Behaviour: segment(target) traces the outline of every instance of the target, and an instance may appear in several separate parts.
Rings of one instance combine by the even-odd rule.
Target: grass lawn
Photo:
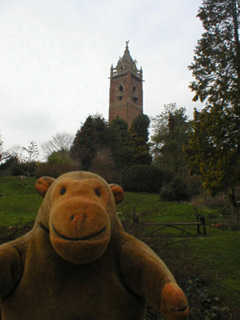
[[[184,233],[183,231],[170,228],[165,228],[157,231],[155,227],[147,227],[137,230],[131,229],[133,225],[131,218],[133,211],[133,205],[141,221],[150,222],[181,222],[196,221],[195,211],[193,206],[188,203],[173,203],[160,201],[159,196],[156,194],[126,192],[124,203],[118,205],[118,213],[124,225],[128,225],[129,232],[135,233],[152,247],[169,266],[172,271],[178,275],[183,276],[191,282],[192,277],[199,277],[204,278],[208,285],[209,294],[223,302],[223,306],[238,307],[240,299],[240,232],[227,229],[224,230],[211,227],[212,223],[221,222],[222,217],[218,212],[214,212],[206,208],[203,212],[205,213],[207,225],[207,236],[198,236],[196,230],[196,226],[185,227],[192,235]],[[34,220],[43,199],[37,193],[34,188],[36,179],[32,178],[25,180],[21,180],[17,177],[5,176],[0,176],[0,230],[3,230],[10,226],[22,226],[30,221]],[[208,319],[215,319],[213,316]]]
[[[224,301],[224,305],[228,305],[234,308],[239,308],[240,294],[240,231],[232,231],[228,229],[223,230],[211,226],[214,222],[222,223],[222,216],[216,211],[210,210],[207,208],[198,211],[204,213],[206,218],[207,230],[207,236],[197,236],[196,227],[191,225],[183,228],[193,234],[193,236],[176,229],[168,228],[157,230],[159,228],[154,227],[156,231],[155,233],[152,226],[145,228],[136,234],[141,236],[150,245],[154,237],[163,242],[167,238],[167,250],[163,253],[167,255],[170,250],[173,257],[174,252],[185,251],[183,263],[188,265],[189,278],[193,275],[203,277],[209,285],[208,289],[210,294],[220,301]],[[136,206],[136,211],[139,215],[140,221],[147,222],[196,222],[196,217],[194,207],[188,203],[173,203],[160,201],[158,194],[139,194],[127,192],[125,198],[124,203],[119,206],[120,216],[123,221],[130,218],[128,213],[132,211],[132,207]],[[165,256],[160,257],[165,261]],[[172,263],[170,258],[169,264]]]
[[[240,300],[240,232],[238,231],[216,230],[210,229],[209,234],[206,238],[196,239],[192,239],[189,244],[192,252],[190,260],[193,264],[197,262],[198,269],[208,276],[211,281],[212,278],[212,287],[211,289],[214,294],[221,297],[229,303],[238,304]]]
[[[39,207],[42,201],[42,199],[35,190],[34,185],[37,179],[31,178],[25,180],[21,180],[17,177],[7,176],[0,176],[0,228],[16,225],[23,225],[30,221],[34,220]]]

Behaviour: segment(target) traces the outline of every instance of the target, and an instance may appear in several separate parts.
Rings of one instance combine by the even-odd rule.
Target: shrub
[[[194,197],[194,195],[198,195],[203,193],[202,179],[200,175],[195,174],[191,175],[187,174],[183,174],[183,176],[181,176],[182,179],[186,184],[191,191],[191,193]]]
[[[34,171],[34,175],[38,177],[45,176],[50,176],[54,178],[56,178],[62,174],[71,171],[76,171],[81,170],[81,164],[77,163],[73,164],[56,164],[52,165],[48,163],[41,163],[37,165]]]
[[[33,174],[35,167],[35,162],[28,163],[24,162],[20,163],[19,161],[18,163],[14,163],[10,166],[9,170],[10,174],[14,175],[15,176],[22,175],[29,176],[33,176]]]
[[[161,200],[172,201],[186,201],[190,200],[190,191],[185,183],[180,178],[176,177],[169,183],[164,183],[161,190],[160,197],[163,199]]]
[[[7,173],[11,173],[10,171],[12,166],[19,163],[18,158],[14,156],[9,157],[5,162],[4,162],[0,164],[0,171]]]
[[[18,158],[13,156],[0,165],[0,171],[5,173],[6,174],[15,175],[13,176],[25,175],[32,176],[36,165],[35,162],[29,162],[31,163],[24,162],[20,162]]]
[[[198,207],[204,208],[207,207],[213,209],[215,209],[220,213],[225,216],[231,216],[233,213],[234,209],[230,200],[229,195],[228,193],[221,192],[214,196],[210,195],[208,191],[206,191],[201,194],[201,196],[196,197],[194,200]],[[240,186],[239,186],[235,188],[235,195],[237,200],[240,199]]]
[[[129,168],[127,168],[123,171],[122,180],[122,184],[123,188],[127,191],[142,192],[150,192],[148,193],[160,192],[161,188],[164,178],[164,174],[165,173],[153,166],[141,165],[137,165]]]

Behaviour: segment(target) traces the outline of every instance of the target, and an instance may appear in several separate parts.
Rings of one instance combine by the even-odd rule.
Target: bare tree
[[[24,162],[24,154],[23,156],[24,151],[24,147],[23,147],[19,145],[14,145],[14,146],[10,148],[7,152],[9,155],[9,157],[13,157],[18,159],[20,162]]]
[[[43,151],[47,159],[52,153],[57,152],[61,154],[62,153],[63,158],[66,153],[66,150],[68,153],[73,142],[74,136],[70,134],[66,133],[57,133],[56,135],[52,137],[52,139],[45,142],[41,145]]]
[[[3,153],[3,142],[1,134],[0,135],[0,163],[2,161]]]
[[[8,151],[4,151],[3,146],[3,139],[1,133],[0,134],[0,163],[4,162],[6,160],[10,157],[10,155]]]
[[[37,160],[38,154],[39,156],[39,151],[37,145],[34,141],[31,141],[29,146],[27,148],[23,147],[23,150],[26,151],[28,155],[26,159],[27,164],[28,164],[27,168],[27,172],[26,174],[28,178],[30,174],[30,164],[36,160]]]

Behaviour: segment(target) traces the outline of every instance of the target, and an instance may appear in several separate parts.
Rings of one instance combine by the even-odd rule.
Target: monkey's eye
[[[61,187],[60,194],[63,195],[66,193],[66,188],[64,186],[62,189]]]
[[[97,189],[95,189],[95,193],[99,198],[101,195],[101,194],[99,190]]]

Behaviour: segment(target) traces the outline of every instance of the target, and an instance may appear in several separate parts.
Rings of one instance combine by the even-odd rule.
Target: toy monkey
[[[2,320],[143,320],[147,303],[160,312],[163,318],[167,320],[182,320],[187,319],[189,312],[187,300],[183,292],[177,284],[172,274],[161,259],[146,245],[124,231],[116,214],[116,205],[123,200],[124,192],[120,186],[112,184],[108,185],[104,179],[92,173],[79,171],[65,174],[56,179],[44,176],[36,181],[36,189],[44,198],[38,213],[32,230],[20,238],[0,246],[0,288]]]

